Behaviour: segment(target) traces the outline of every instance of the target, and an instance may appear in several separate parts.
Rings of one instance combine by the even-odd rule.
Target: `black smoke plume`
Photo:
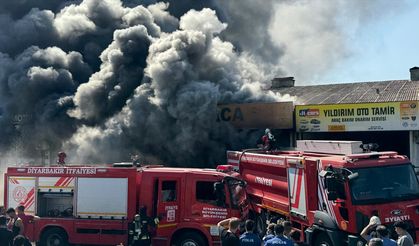
[[[172,165],[195,166],[208,166],[223,160],[225,148],[239,148],[245,146],[248,140],[247,132],[239,132],[225,123],[216,121],[218,103],[229,103],[282,100],[279,96],[262,90],[272,73],[280,71],[273,66],[282,53],[271,40],[266,28],[272,15],[272,1],[262,5],[249,1],[244,5],[237,1],[170,1],[166,3],[151,1],[90,0],[78,1],[26,1],[3,1],[0,5],[0,76],[0,150],[2,154],[15,151],[20,155],[30,158],[37,158],[39,150],[68,151],[71,161],[88,162],[109,162],[127,159],[130,153],[139,153],[148,158]]]

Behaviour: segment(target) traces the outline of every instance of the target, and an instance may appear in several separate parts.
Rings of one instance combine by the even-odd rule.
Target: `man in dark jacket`
[[[236,234],[238,231],[240,223],[240,220],[237,218],[230,218],[219,222],[218,226],[220,229],[221,241],[222,246],[239,246],[240,244],[239,238]]]
[[[6,216],[2,215],[0,217],[0,245],[8,246],[12,245],[13,240],[13,236],[12,232],[7,229],[7,220]]]
[[[262,242],[258,235],[257,236],[254,232],[254,221],[252,220],[248,220],[245,222],[245,226],[246,232],[241,235],[240,238],[240,245],[243,246],[261,246],[262,244]]]

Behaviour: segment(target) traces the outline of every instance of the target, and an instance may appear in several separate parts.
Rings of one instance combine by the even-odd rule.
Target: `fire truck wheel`
[[[313,245],[318,246],[331,246],[333,245],[328,235],[324,233],[321,233],[316,237],[315,244]]]
[[[187,232],[183,234],[182,234],[178,241],[177,240],[176,246],[205,246],[206,244],[205,240],[198,234],[193,232]]]
[[[68,239],[67,235],[62,229],[58,228],[52,228],[47,230],[42,234],[41,238],[41,242],[40,245],[43,246],[67,246],[68,244]]]

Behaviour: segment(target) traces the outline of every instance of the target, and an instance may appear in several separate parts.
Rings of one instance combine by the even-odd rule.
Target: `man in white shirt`
[[[398,236],[397,244],[400,246],[413,246],[414,244],[413,239],[409,233],[407,231],[408,225],[403,221],[397,221],[394,225],[396,233],[397,233],[399,237]]]

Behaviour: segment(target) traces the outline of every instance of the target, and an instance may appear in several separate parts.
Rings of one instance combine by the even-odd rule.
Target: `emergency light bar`
[[[218,165],[216,169],[216,171],[226,173],[233,171],[234,169],[232,165]]]
[[[365,159],[377,157],[377,158],[381,156],[385,156],[390,157],[395,156],[399,153],[392,151],[388,151],[384,152],[374,152],[359,154],[348,155],[347,158],[350,160],[361,159]]]

